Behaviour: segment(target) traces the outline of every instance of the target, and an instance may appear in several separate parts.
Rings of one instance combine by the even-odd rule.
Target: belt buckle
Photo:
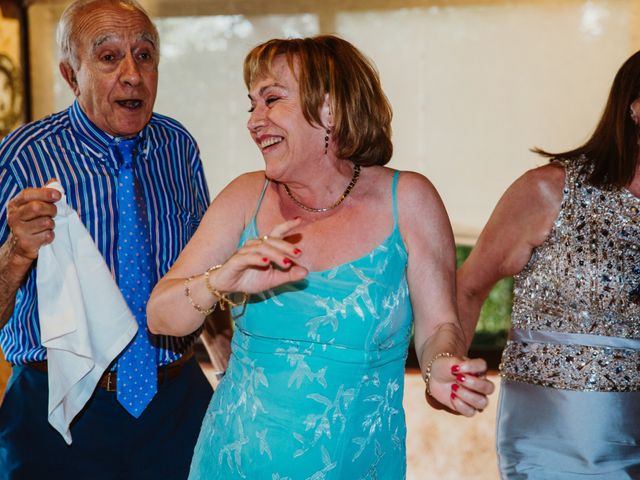
[[[114,372],[108,372],[106,378],[106,388],[105,386],[106,391],[111,392],[115,392],[116,390],[116,386],[117,382],[116,380],[116,376]]]

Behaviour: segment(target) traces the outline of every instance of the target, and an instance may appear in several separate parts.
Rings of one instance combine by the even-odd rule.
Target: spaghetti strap
[[[397,227],[398,221],[397,198],[396,193],[397,189],[397,185],[400,171],[395,171],[393,179],[392,190],[392,199],[393,213],[394,225],[394,229]]]
[[[265,178],[265,182],[261,193],[254,211],[252,219],[252,222],[255,222],[257,215],[262,203],[264,197],[268,186],[270,182],[268,178]]]

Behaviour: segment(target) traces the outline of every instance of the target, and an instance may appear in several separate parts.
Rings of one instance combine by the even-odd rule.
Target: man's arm
[[[9,238],[0,249],[0,328],[4,327],[11,316],[15,305],[15,297],[17,291],[27,275],[32,262],[21,262],[15,253],[17,241],[14,235],[10,234]]]
[[[53,241],[54,235],[53,231],[54,225],[53,218],[56,214],[55,202],[60,199],[60,193],[54,189],[44,188],[29,188],[22,191],[7,204],[7,222],[10,232],[5,242],[0,249],[0,329],[4,326],[12,315],[15,304],[16,293],[26,278],[38,253],[40,247]]]

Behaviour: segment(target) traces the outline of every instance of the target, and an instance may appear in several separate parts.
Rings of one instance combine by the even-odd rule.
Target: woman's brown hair
[[[285,55],[290,68],[298,82],[303,114],[309,123],[324,127],[320,117],[321,108],[328,93],[334,125],[331,133],[337,148],[336,155],[362,166],[387,164],[392,155],[391,128],[392,111],[388,100],[382,89],[377,71],[373,64],[349,42],[331,35],[306,38],[288,39],[273,39],[255,47],[248,53],[244,63],[244,79],[247,89],[258,79],[270,74],[274,59],[279,55]]]
[[[639,128],[632,119],[630,113],[630,107],[633,102],[640,97],[640,50],[630,57],[621,67],[615,76],[604,112],[593,134],[587,142],[578,148],[566,152],[554,153],[537,148],[531,150],[546,157],[564,158],[568,159],[585,155],[594,166],[588,181],[595,186],[614,186],[623,187],[630,184],[637,168],[639,150]]]

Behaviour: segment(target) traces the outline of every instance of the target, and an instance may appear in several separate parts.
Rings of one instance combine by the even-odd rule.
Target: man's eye
[[[139,57],[140,59],[145,61],[150,60],[153,58],[151,54],[147,52],[143,52],[139,54]]]
[[[106,54],[101,57],[102,61],[109,62],[111,62],[115,60],[115,55],[111,54]]]

